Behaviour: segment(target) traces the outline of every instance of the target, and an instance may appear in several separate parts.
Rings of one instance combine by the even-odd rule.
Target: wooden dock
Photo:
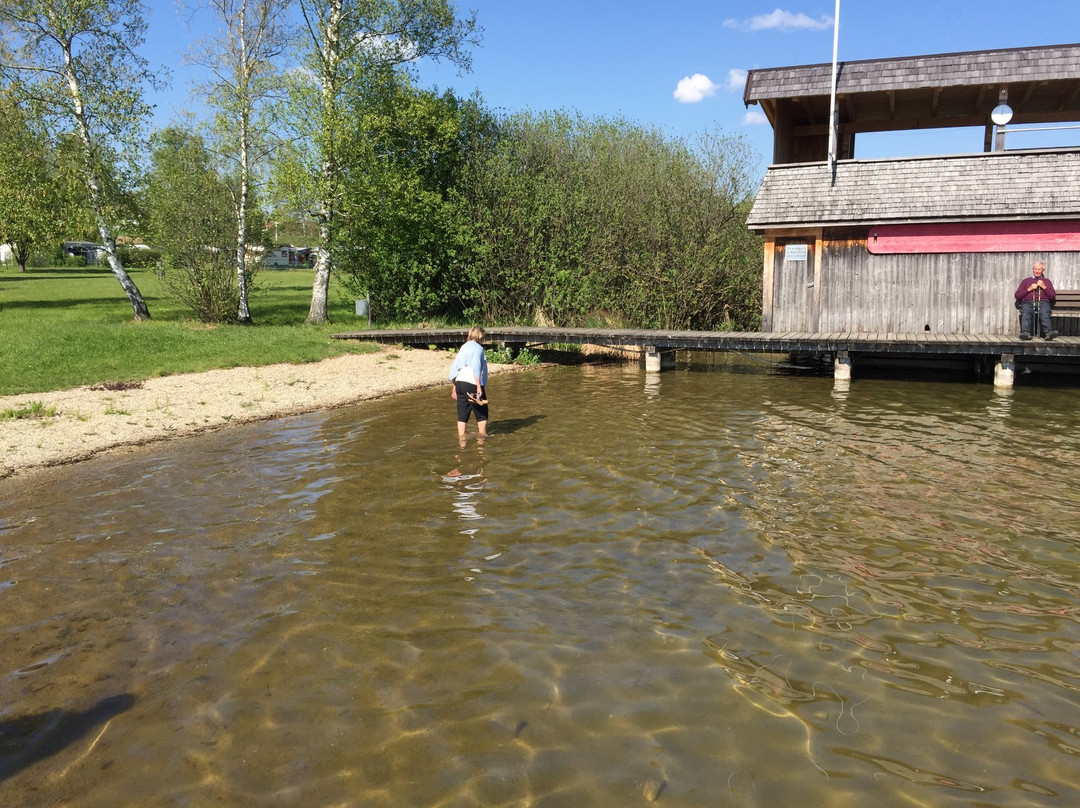
[[[569,344],[641,348],[648,370],[660,370],[675,351],[828,354],[834,358],[837,380],[850,379],[850,369],[862,357],[885,359],[969,359],[986,363],[994,360],[995,386],[1011,387],[1015,363],[1027,364],[1049,362],[1080,367],[1080,337],[1059,337],[1051,342],[1038,339],[1023,342],[1015,335],[993,334],[737,332],[496,326],[486,329],[485,342],[532,348]],[[418,346],[457,347],[467,339],[468,327],[456,328],[439,328],[367,330],[335,334],[332,338]]]
[[[983,355],[1012,355],[1019,359],[1025,357],[1080,358],[1080,337],[1061,337],[1049,342],[1041,340],[1021,341],[1014,335],[973,334],[883,333],[732,332],[497,326],[486,329],[485,342],[534,347],[563,344],[588,344],[606,346],[634,346],[662,351],[685,350],[776,353],[801,352],[811,353],[892,354],[932,356]],[[393,344],[457,347],[467,339],[468,327],[395,330],[368,330],[334,334],[335,339],[374,341]]]

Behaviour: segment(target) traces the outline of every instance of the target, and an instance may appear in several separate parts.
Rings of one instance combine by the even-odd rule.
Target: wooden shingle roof
[[[1080,43],[1015,49],[1004,49],[897,58],[840,62],[838,74],[838,93],[872,92],[937,87],[943,88],[987,84],[996,85],[1037,80],[1080,80]],[[749,70],[743,100],[748,104],[762,100],[788,97],[829,96],[831,92],[831,63]]]
[[[989,111],[999,103],[999,91],[1007,90],[1008,102],[1014,111],[1013,123],[1038,123],[1080,120],[1080,43],[896,58],[839,62],[837,85],[841,126],[852,132],[981,125],[988,123]],[[744,92],[745,104],[759,104],[774,127],[781,116],[795,126],[819,126],[827,123],[830,105],[832,66],[821,64],[749,70]]]
[[[805,163],[770,166],[766,174],[747,221],[748,228],[761,232],[767,229],[914,222],[1005,219],[1080,218],[1080,149],[1019,152],[998,152],[956,156],[837,162],[835,183],[831,183],[828,163]]]

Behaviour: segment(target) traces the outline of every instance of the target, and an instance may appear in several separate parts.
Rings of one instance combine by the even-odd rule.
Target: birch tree
[[[306,43],[305,64],[312,81],[298,83],[297,103],[312,114],[300,120],[299,133],[307,148],[296,153],[304,155],[312,187],[313,214],[321,231],[308,323],[321,324],[327,320],[327,296],[336,248],[335,236],[344,167],[341,154],[343,96],[351,84],[361,84],[365,71],[407,66],[422,58],[445,59],[467,71],[472,63],[467,47],[476,43],[479,33],[474,13],[459,18],[453,0],[299,0],[307,36],[301,41]]]
[[[157,86],[160,78],[149,70],[147,61],[135,52],[143,44],[146,27],[143,5],[137,0],[5,0],[0,5],[0,31],[8,43],[0,69],[15,98],[58,129],[74,133],[79,144],[82,176],[98,233],[112,271],[130,301],[137,322],[151,317],[140,291],[123,267],[115,244],[115,222],[109,220],[105,190],[107,162],[101,158],[112,146],[127,145],[126,154],[135,155],[134,145],[142,131],[150,109],[141,95],[144,85]]]
[[[274,141],[268,110],[280,87],[277,64],[288,42],[285,19],[289,0],[210,0],[207,6],[223,26],[218,34],[199,48],[193,60],[211,70],[213,78],[202,90],[216,112],[215,132],[220,154],[231,170],[226,172],[232,179],[236,239],[235,252],[238,305],[236,320],[239,324],[252,324],[248,301],[250,274],[247,267],[248,239],[253,187],[257,184],[259,167],[269,155]]]

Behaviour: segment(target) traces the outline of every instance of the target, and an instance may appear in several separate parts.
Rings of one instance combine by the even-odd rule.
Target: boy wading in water
[[[449,378],[453,385],[452,396],[457,402],[457,425],[459,437],[464,437],[470,416],[475,414],[480,436],[487,436],[488,406],[485,389],[487,384],[488,372],[486,354],[481,344],[485,333],[481,326],[474,326],[469,330],[468,339],[459,350],[449,373]]]

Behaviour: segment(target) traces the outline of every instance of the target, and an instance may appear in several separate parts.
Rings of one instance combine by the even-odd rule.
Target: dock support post
[[[675,363],[675,355],[673,351],[662,352],[654,346],[644,346],[645,362],[645,372],[656,373],[666,370],[674,369]]]
[[[848,351],[837,351],[834,361],[834,381],[839,382],[850,382],[852,373],[852,362]]]
[[[1014,384],[1015,372],[1015,366],[1014,355],[1008,354],[1003,354],[998,364],[995,365],[994,374],[994,387],[997,389],[1012,389]]]

